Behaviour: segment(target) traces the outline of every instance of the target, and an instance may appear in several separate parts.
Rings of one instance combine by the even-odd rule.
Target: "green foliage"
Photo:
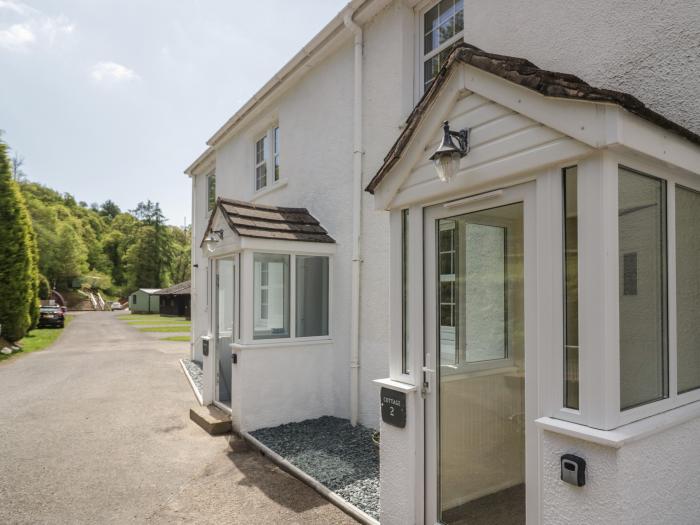
[[[2,336],[9,341],[17,341],[26,334],[38,317],[38,300],[39,274],[37,266],[38,254],[35,236],[26,204],[17,184],[13,179],[6,145],[0,141],[0,226],[0,289],[2,296],[0,300],[0,323],[2,327]]]
[[[124,296],[138,287],[158,288],[189,279],[190,261],[189,232],[180,228],[167,225],[159,204],[148,201],[138,204],[135,210],[125,213],[111,200],[89,206],[78,203],[72,195],[58,192],[36,183],[25,181],[20,184],[31,215],[37,240],[39,269],[53,287],[64,290],[75,285],[101,290],[111,296]]]
[[[52,288],[47,278],[43,274],[39,274],[39,290],[38,294],[40,300],[46,300],[50,299],[51,292]]]

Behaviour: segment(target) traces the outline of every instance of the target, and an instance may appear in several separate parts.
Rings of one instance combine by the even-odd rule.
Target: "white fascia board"
[[[336,243],[326,243],[283,240],[246,237],[241,237],[240,250],[258,251],[272,253],[287,253],[319,255],[332,255],[336,253],[337,247]]]
[[[319,62],[335,48],[331,44],[337,42],[340,36],[342,40],[352,37],[352,33],[345,27],[344,17],[347,12],[355,13],[354,18],[357,23],[362,25],[372,18],[385,7],[390,4],[390,0],[351,0],[333,19],[276,74],[210,138],[207,143],[210,147],[221,143],[234,131],[235,127],[255,110],[260,109],[261,103],[269,99],[273,92],[278,91],[283,87],[288,86],[301,75],[306,74],[315,64]],[[316,61],[312,62],[312,56]]]
[[[464,84],[465,88],[549,127],[594,148],[605,147],[608,143],[609,131],[608,127],[616,121],[611,122],[607,113],[610,109],[617,110],[617,106],[613,105],[553,97],[547,97],[539,93],[472,66],[464,65]]]
[[[425,146],[431,142],[438,125],[443,122],[460,97],[461,93],[458,87],[460,83],[460,76],[453,70],[449,78],[442,88],[442,91],[433,102],[431,107],[427,108],[426,114],[403,151],[401,157],[386,175],[379,186],[374,191],[374,205],[376,210],[387,210],[393,207],[392,202],[405,180],[409,177],[414,166],[426,156]]]
[[[469,65],[464,65],[464,87],[594,148],[600,149],[619,145],[671,164],[700,175],[700,147],[675,133],[652,123],[614,104],[545,96]]]
[[[215,161],[215,148],[209,146],[192,164],[185,169],[184,173],[190,177],[200,174],[202,173],[197,169],[203,166],[207,168],[201,171],[206,171],[210,169],[210,165]]]
[[[618,136],[620,145],[653,158],[700,176],[700,147],[686,139],[671,131],[660,127],[618,107]]]

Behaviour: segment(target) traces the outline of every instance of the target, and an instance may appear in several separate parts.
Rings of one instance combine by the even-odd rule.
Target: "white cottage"
[[[209,148],[187,171],[193,183],[193,357],[204,362],[204,400],[230,412],[235,429],[242,432],[330,414],[381,430],[381,523],[698,523],[700,509],[700,347],[696,344],[700,311],[700,237],[694,224],[700,215],[699,65],[686,58],[696,46],[700,15],[688,2],[660,13],[657,6],[512,5],[508,17],[493,3],[355,0],[208,141]],[[618,21],[638,22],[640,30],[620,41],[615,39]],[[627,93],[593,87],[577,76],[642,95],[649,106]],[[643,60],[658,60],[658,78],[637,57],[639,47],[653,49]],[[649,20],[664,21],[664,39],[653,40]],[[610,66],[627,64],[624,79]],[[466,40],[503,54],[494,54],[462,42]]]

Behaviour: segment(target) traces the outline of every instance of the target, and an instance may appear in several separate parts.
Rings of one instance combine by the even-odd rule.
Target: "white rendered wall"
[[[232,386],[235,401],[233,421],[238,430],[249,432],[260,428],[271,427],[290,422],[319,417],[335,413],[333,392],[334,388],[332,376],[333,348],[330,344],[320,344],[316,343],[291,347],[268,347],[237,349],[238,363],[233,366]]]
[[[607,525],[611,523],[623,525],[655,525],[661,523],[672,523],[676,525],[696,525],[700,514],[700,501],[697,497],[700,486],[700,439],[700,420],[696,419],[641,440],[627,444],[618,449],[597,445],[546,431],[542,432],[543,459],[543,523],[547,525]],[[565,453],[576,453],[588,461],[586,487],[577,488],[559,481],[559,457]]]
[[[206,175],[210,170],[204,169],[201,173],[194,176],[193,186],[194,190],[193,198],[192,237],[193,248],[192,271],[191,277],[192,281],[191,308],[193,344],[192,358],[201,362],[203,358],[202,353],[201,336],[208,334],[207,280],[207,269],[208,261],[203,255],[199,245],[204,235],[209,218],[207,209],[206,184]]]

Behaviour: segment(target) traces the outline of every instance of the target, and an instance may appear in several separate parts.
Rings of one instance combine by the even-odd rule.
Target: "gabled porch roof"
[[[321,243],[335,243],[317,219],[311,215],[306,208],[281,207],[257,204],[222,198],[218,198],[210,216],[205,233],[205,239],[211,230],[215,217],[219,213],[231,229],[240,237],[245,237],[285,241],[297,241]]]
[[[574,75],[544,70],[525,59],[489,53],[467,43],[460,43],[455,45],[446,62],[427,91],[423,95],[407,119],[405,127],[385,157],[383,163],[366,188],[368,192],[374,194],[376,189],[401,158],[424,119],[429,112],[458,65],[470,66],[537,93],[547,98],[564,99],[616,106],[635,116],[686,139],[695,146],[700,146],[700,135],[672,121],[651,109],[632,95],[622,92],[594,87]],[[617,129],[602,141],[588,133],[573,133],[569,130],[562,129],[562,131],[585,143],[597,147],[623,142],[620,138],[621,133]],[[605,122],[599,126],[604,133]],[[525,108],[519,107],[520,112]]]

